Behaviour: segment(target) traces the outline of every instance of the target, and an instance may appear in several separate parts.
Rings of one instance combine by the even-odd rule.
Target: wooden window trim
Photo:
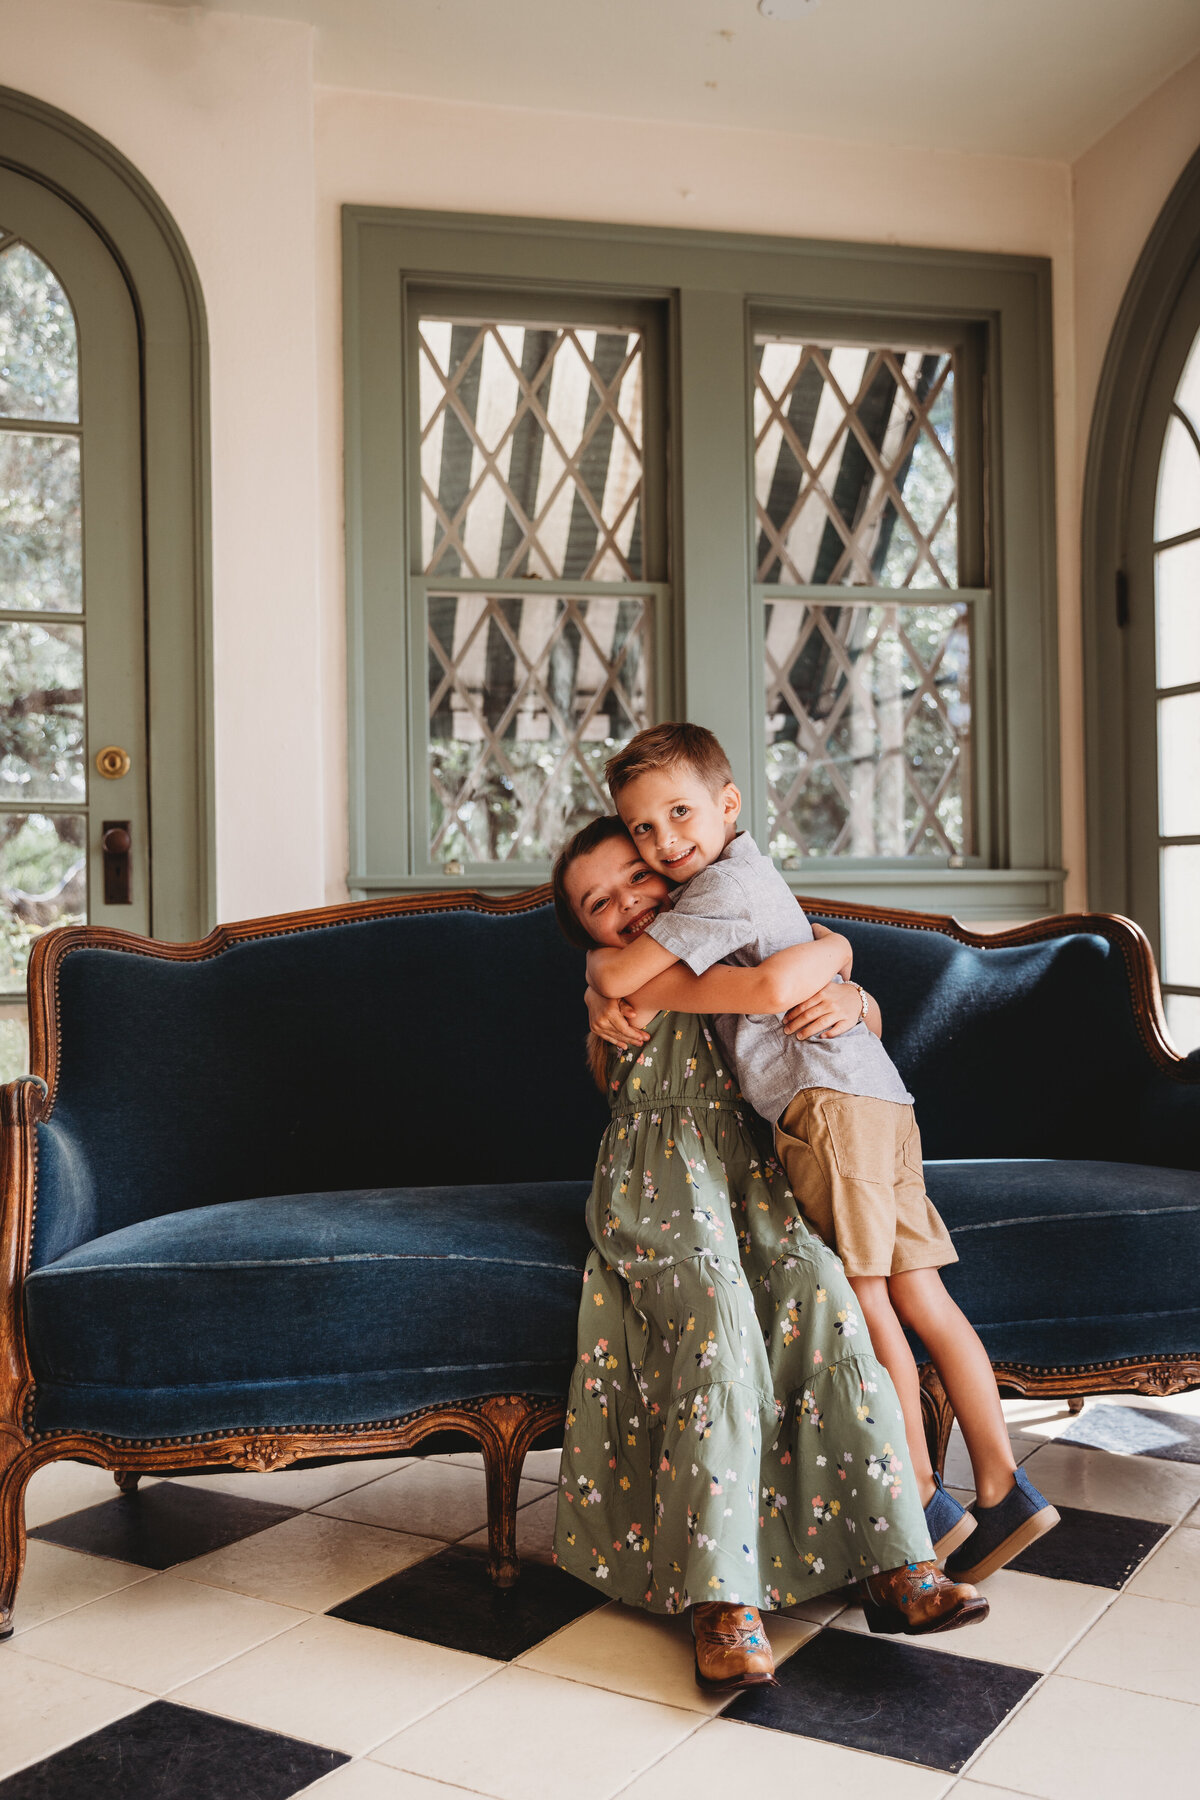
[[[751,579],[751,388],[747,375],[752,318],[802,312],[862,331],[863,320],[971,331],[987,345],[992,567],[988,623],[995,666],[981,762],[988,770],[990,844],[974,866],[954,869],[932,859],[904,867],[846,861],[788,872],[797,890],[988,919],[1052,912],[1061,905],[1050,268],[1045,259],[349,206],[343,208],[347,583],[350,753],[350,888],[359,895],[395,892],[462,881],[418,872],[411,841],[413,750],[407,727],[410,661],[398,584],[410,556],[399,495],[406,491],[403,344],[398,307],[408,287],[471,285],[510,292],[622,293],[666,303],[672,388],[667,425],[671,477],[672,585],[677,601],[661,660],[664,704],[710,725],[724,742],[747,793],[746,824],[760,837],[767,821],[761,757],[761,646]],[[511,890],[529,876],[501,866],[477,882],[491,891]]]

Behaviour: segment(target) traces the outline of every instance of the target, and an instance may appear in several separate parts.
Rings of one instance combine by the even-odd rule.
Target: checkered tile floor
[[[0,1800],[282,1800],[304,1792],[329,1800],[451,1800],[464,1793],[509,1800],[695,1800],[722,1793],[836,1795],[839,1800],[996,1800],[1016,1794],[1064,1800],[1196,1793],[1200,1763],[1200,1394],[1166,1402],[1092,1402],[1078,1418],[1051,1403],[1008,1403],[1015,1452],[1064,1516],[1059,1530],[985,1585],[993,1608],[986,1624],[921,1642],[870,1638],[859,1610],[819,1601],[770,1620],[781,1685],[722,1704],[695,1688],[686,1626],[615,1607],[548,1565],[558,1453],[532,1455],[520,1497],[521,1583],[498,1594],[486,1577],[483,1472],[473,1456],[144,1482],[136,1497],[117,1496],[110,1476],[76,1463],[51,1465],[30,1486],[31,1538],[15,1637],[0,1648]],[[957,1435],[947,1471],[951,1486],[970,1479]]]

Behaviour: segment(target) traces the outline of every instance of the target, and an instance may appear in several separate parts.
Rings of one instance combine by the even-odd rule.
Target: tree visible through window
[[[86,802],[83,663],[84,653],[78,369],[75,317],[59,281],[35,252],[0,229],[0,998],[23,996],[29,949],[36,935],[52,926],[80,922],[86,917],[86,814],[76,809]],[[24,1064],[24,1009],[6,1008],[1,1024],[6,1077]]]
[[[650,719],[653,594],[646,591],[645,334],[639,329],[424,316],[418,319],[421,558],[427,657],[428,860],[454,873],[469,863],[534,862],[551,857],[573,829],[607,805],[602,772],[605,760]]]
[[[954,358],[947,350],[826,344],[761,332],[755,339],[754,448],[756,579],[764,613],[769,828],[772,853],[790,867],[811,856],[960,859],[976,851],[971,760],[971,649],[969,604],[960,598]]]

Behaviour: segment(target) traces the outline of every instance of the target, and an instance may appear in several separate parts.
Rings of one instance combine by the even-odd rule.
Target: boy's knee
[[[850,1278],[850,1285],[858,1301],[868,1325],[874,1321],[891,1315],[895,1311],[889,1292],[887,1279],[879,1276]]]
[[[918,1269],[900,1273],[889,1278],[887,1285],[891,1302],[898,1316],[907,1324],[912,1324],[922,1317],[927,1317],[950,1300],[937,1269]]]

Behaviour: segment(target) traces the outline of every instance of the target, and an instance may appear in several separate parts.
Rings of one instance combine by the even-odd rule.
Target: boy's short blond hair
[[[613,800],[635,778],[652,771],[685,767],[692,771],[714,795],[733,780],[732,767],[727,756],[715,735],[705,727],[687,722],[666,722],[641,731],[605,765],[605,776]]]

